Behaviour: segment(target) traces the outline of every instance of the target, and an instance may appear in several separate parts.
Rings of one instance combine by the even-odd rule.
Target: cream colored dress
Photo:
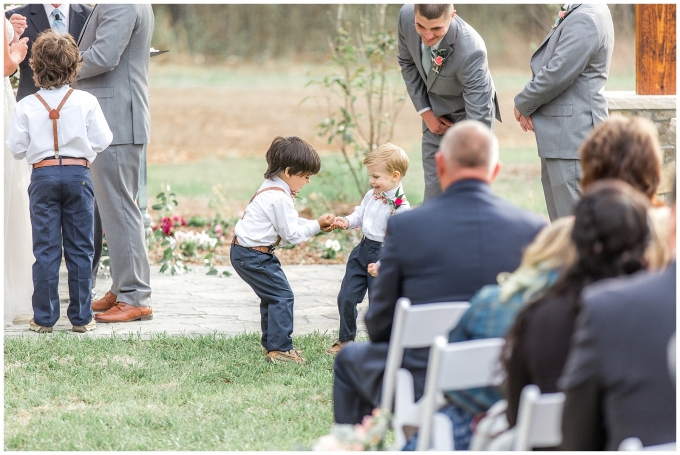
[[[34,261],[32,250],[32,240],[29,207],[28,188],[30,176],[30,169],[25,160],[15,160],[9,150],[4,145],[4,305],[4,326],[11,326],[14,319],[27,322],[33,316],[32,303],[33,284],[32,279],[32,265]],[[6,138],[16,103],[13,91],[8,77],[4,77],[4,138]],[[6,32],[10,43],[14,34],[11,24],[6,20]]]

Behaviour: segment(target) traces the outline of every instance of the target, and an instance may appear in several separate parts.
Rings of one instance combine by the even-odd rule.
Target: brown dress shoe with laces
[[[117,302],[113,307],[104,313],[95,314],[94,318],[98,322],[108,323],[127,322],[138,320],[153,320],[152,307],[142,307],[134,306],[121,302]]]
[[[106,311],[112,308],[116,303],[117,296],[108,291],[103,298],[93,301],[92,302],[92,311]]]

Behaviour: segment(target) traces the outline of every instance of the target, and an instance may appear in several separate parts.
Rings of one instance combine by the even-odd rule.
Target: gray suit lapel
[[[447,33],[440,44],[440,49],[444,46],[447,50],[447,54],[442,66],[446,65],[448,61],[452,58],[453,48],[457,34],[458,28],[458,24],[455,16],[451,23],[449,29]],[[440,73],[433,71],[432,66],[427,76],[426,84],[428,92],[429,91],[439,74]]]
[[[80,45],[81,41],[89,23],[89,22],[92,18],[94,16],[97,5],[94,5],[94,6],[91,12],[85,21],[85,22],[83,26],[79,37],[77,41],[77,44],[80,48]]]
[[[567,15],[556,27],[552,28],[551,29],[549,33],[544,39],[538,47],[535,53],[533,54],[536,54],[541,48],[541,47],[547,43],[552,35],[562,24],[568,15],[570,14],[581,5],[577,4],[572,7]]]

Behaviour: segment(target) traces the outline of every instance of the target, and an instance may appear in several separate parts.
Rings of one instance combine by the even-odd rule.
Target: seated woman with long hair
[[[648,199],[629,185],[619,180],[606,180],[591,184],[575,209],[574,225],[571,236],[577,252],[576,262],[564,273],[543,297],[523,308],[519,313],[512,328],[508,331],[502,357],[504,368],[507,374],[505,387],[508,404],[507,416],[510,426],[515,426],[521,391],[527,384],[537,384],[542,393],[558,392],[557,381],[561,375],[568,353],[575,320],[581,305],[580,294],[586,285],[606,278],[630,274],[647,267],[645,251],[650,235],[647,219]]]
[[[657,194],[661,181],[661,166],[662,152],[659,144],[657,128],[651,121],[641,117],[628,118],[620,116],[614,116],[596,126],[579,149],[580,159],[583,172],[581,187],[584,191],[595,182],[605,179],[616,179],[624,181],[645,195],[650,201],[649,217],[651,222],[651,236],[646,255],[650,269],[664,268],[671,261],[671,253],[666,241],[670,210]]]

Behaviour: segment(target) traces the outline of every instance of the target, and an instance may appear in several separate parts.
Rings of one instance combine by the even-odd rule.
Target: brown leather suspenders
[[[54,142],[55,158],[59,158],[58,134],[57,125],[57,121],[60,117],[59,113],[61,109],[67,100],[74,90],[75,89],[71,88],[64,97],[59,105],[56,109],[52,109],[42,97],[37,93],[34,94],[38,99],[45,107],[49,113],[49,117],[52,121],[53,125],[53,132]]]

